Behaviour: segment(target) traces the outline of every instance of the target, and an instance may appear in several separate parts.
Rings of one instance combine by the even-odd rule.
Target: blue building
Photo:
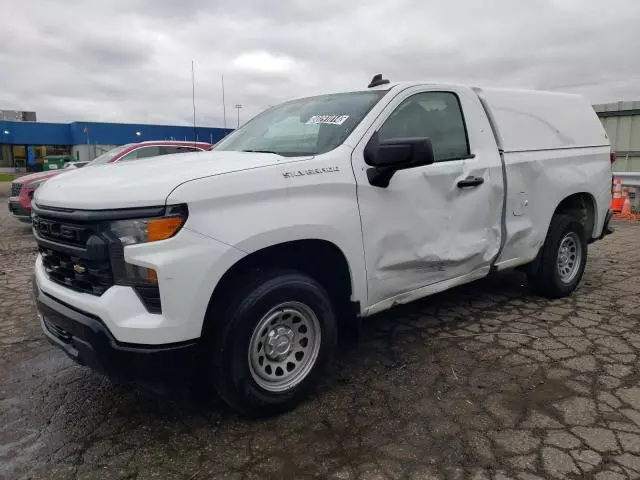
[[[116,146],[125,144],[151,140],[183,140],[216,143],[233,130],[229,129],[185,126],[83,122],[73,122],[68,124],[58,123],[11,121],[0,120],[0,171],[31,170],[42,164],[45,158],[52,155],[65,155],[80,161],[90,160]]]

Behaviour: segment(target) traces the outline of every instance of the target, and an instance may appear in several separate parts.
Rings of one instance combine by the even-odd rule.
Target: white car
[[[611,232],[609,207],[612,181],[609,140],[590,104],[581,96],[542,92],[489,89],[421,82],[391,84],[377,75],[367,89],[294,100],[269,109],[217,144],[213,151],[186,155],[176,162],[177,155],[79,170],[49,180],[36,191],[33,226],[40,252],[35,265],[34,289],[45,335],[75,360],[110,374],[138,378],[179,376],[185,379],[197,370],[231,407],[248,414],[268,414],[292,408],[312,388],[332,356],[339,331],[374,313],[514,267],[525,269],[536,291],[551,298],[568,295],[579,285],[587,259],[587,245]]]

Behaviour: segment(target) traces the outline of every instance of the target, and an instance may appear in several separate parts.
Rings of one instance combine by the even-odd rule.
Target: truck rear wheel
[[[559,214],[553,216],[550,225],[545,242],[542,248],[540,261],[537,270],[529,275],[529,281],[537,292],[549,298],[559,298],[569,295],[575,290],[581,279],[586,265],[587,257],[587,244],[583,225],[575,218],[568,215]]]
[[[240,288],[228,304],[223,316],[211,320],[215,322],[205,354],[209,356],[211,369],[209,375],[214,387],[225,402],[242,413],[254,416],[269,415],[289,410],[302,400],[316,383],[334,353],[337,337],[336,315],[328,293],[318,282],[307,276],[293,271],[272,271],[258,274],[244,282],[245,288]]]

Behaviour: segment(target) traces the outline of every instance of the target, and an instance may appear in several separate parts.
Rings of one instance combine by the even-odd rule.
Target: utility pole
[[[221,76],[222,84],[222,95],[223,115],[223,125],[225,129],[227,128],[226,119],[226,113],[225,94],[224,79],[224,75]]]
[[[234,107],[235,108],[237,109],[237,128],[239,128],[240,124],[239,119],[240,109],[243,108],[243,105],[239,104],[235,104]]]
[[[193,118],[193,123],[194,145],[195,145],[197,141],[196,124],[196,114],[195,91],[195,79],[194,64],[194,60],[192,60],[192,96]]]

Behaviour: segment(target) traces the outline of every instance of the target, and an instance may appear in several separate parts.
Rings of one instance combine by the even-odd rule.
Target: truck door
[[[402,303],[486,275],[500,247],[503,188],[501,160],[487,118],[475,93],[465,87],[441,89],[412,86],[393,98],[354,149],[352,163],[356,178],[367,273],[368,295],[370,312],[387,307],[391,303]],[[434,149],[435,163],[395,172],[388,187],[383,188],[370,185],[366,172],[369,167],[363,157],[364,147],[376,131],[381,141],[405,137],[430,137]]]

